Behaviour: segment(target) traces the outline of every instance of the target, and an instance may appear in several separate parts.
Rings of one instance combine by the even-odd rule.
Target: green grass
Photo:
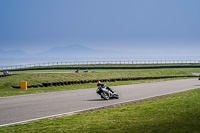
[[[0,132],[5,133],[33,133],[37,132],[44,133],[95,133],[133,133],[182,133],[198,133],[200,130],[200,99],[199,101],[200,93],[200,89],[197,89],[189,91],[171,95],[153,100],[145,101],[132,104],[120,107],[113,108],[107,109],[103,109],[85,113],[82,113],[70,116],[66,116],[58,118],[52,119],[47,119],[31,122],[30,123],[5,127],[0,128]]]
[[[21,71],[11,71],[9,72],[14,74],[21,73],[19,74],[23,73],[25,74],[36,73],[43,72],[47,72],[52,73],[50,72],[54,73],[52,72],[58,72],[69,73],[73,73],[76,71],[74,70],[62,70],[54,69],[56,70],[52,69],[50,70],[35,70]]]
[[[8,89],[0,89],[0,97],[12,96],[19,95],[35,94],[51,92],[59,91],[63,91],[74,90],[83,89],[94,88],[96,87],[96,83],[89,83],[87,84],[77,84],[73,85],[59,86],[47,87],[33,88],[29,88],[25,91],[23,91],[19,89],[10,88]],[[171,79],[156,79],[152,80],[142,80],[128,81],[112,82],[106,82],[107,86],[115,86],[131,84],[137,84],[144,83],[157,82],[169,80],[173,80]],[[174,78],[177,79],[184,79],[182,78]]]
[[[26,74],[16,75],[0,78],[0,97],[16,95],[32,94],[48,92],[56,91],[60,91],[76,89],[93,88],[97,86],[95,84],[75,85],[64,86],[58,87],[32,88],[28,88],[28,91],[20,91],[22,90],[12,88],[11,86],[20,86],[20,82],[23,81],[27,81],[28,85],[40,84],[44,83],[53,82],[72,81],[87,80],[92,80],[96,79],[99,80],[104,79],[119,78],[140,77],[146,77],[167,76],[176,76],[193,75],[190,73],[196,73],[200,72],[200,68],[183,68],[179,69],[132,69],[106,70],[99,70],[95,73],[90,72],[86,73],[82,72],[78,73],[53,73],[45,74],[47,73],[37,74],[38,73]],[[139,81],[130,81],[126,82],[116,82],[112,85],[120,85],[125,83],[128,84],[136,83]],[[51,70],[51,72],[58,72],[58,70]],[[60,70],[60,71],[64,72],[68,72],[66,71]],[[39,72],[44,72],[43,70]],[[36,71],[31,71],[34,72]]]

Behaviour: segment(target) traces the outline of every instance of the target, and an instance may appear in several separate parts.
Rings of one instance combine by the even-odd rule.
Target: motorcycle
[[[102,98],[106,100],[108,100],[114,98],[115,99],[119,99],[119,97],[117,93],[113,93],[109,90],[105,88],[107,87],[98,87],[96,91],[96,93],[100,95],[101,97]]]

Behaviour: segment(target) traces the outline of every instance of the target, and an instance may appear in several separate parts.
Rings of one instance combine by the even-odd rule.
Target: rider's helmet
[[[104,87],[102,88],[106,87],[106,84],[101,84],[101,87]]]
[[[101,84],[101,82],[99,80],[97,83],[97,86],[100,86]]]

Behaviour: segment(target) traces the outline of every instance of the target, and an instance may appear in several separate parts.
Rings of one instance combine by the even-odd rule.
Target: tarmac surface
[[[47,118],[56,117],[64,115],[70,115],[76,113],[93,109],[96,109],[108,106],[135,101],[142,100],[155,97],[184,91],[197,88],[200,88],[200,81],[197,79],[183,79],[181,80],[176,80],[159,82],[139,84],[116,86],[111,87],[115,92],[119,94],[119,99],[105,100],[101,99],[99,95],[96,94],[96,88],[77,90],[66,91],[37,94],[26,95],[5,97],[0,97],[0,127],[5,126],[22,123]]]

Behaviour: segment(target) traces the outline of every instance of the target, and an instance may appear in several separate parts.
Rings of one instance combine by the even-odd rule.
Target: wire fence
[[[2,66],[1,65],[0,70],[8,70],[24,68],[36,67],[40,67],[44,66],[48,67],[49,66],[60,66],[64,65],[68,66],[73,65],[89,65],[106,64],[183,64],[187,63],[194,64],[200,63],[200,60],[135,60],[133,61],[78,61],[62,62],[54,62],[40,63],[26,64],[20,65],[6,66]]]

